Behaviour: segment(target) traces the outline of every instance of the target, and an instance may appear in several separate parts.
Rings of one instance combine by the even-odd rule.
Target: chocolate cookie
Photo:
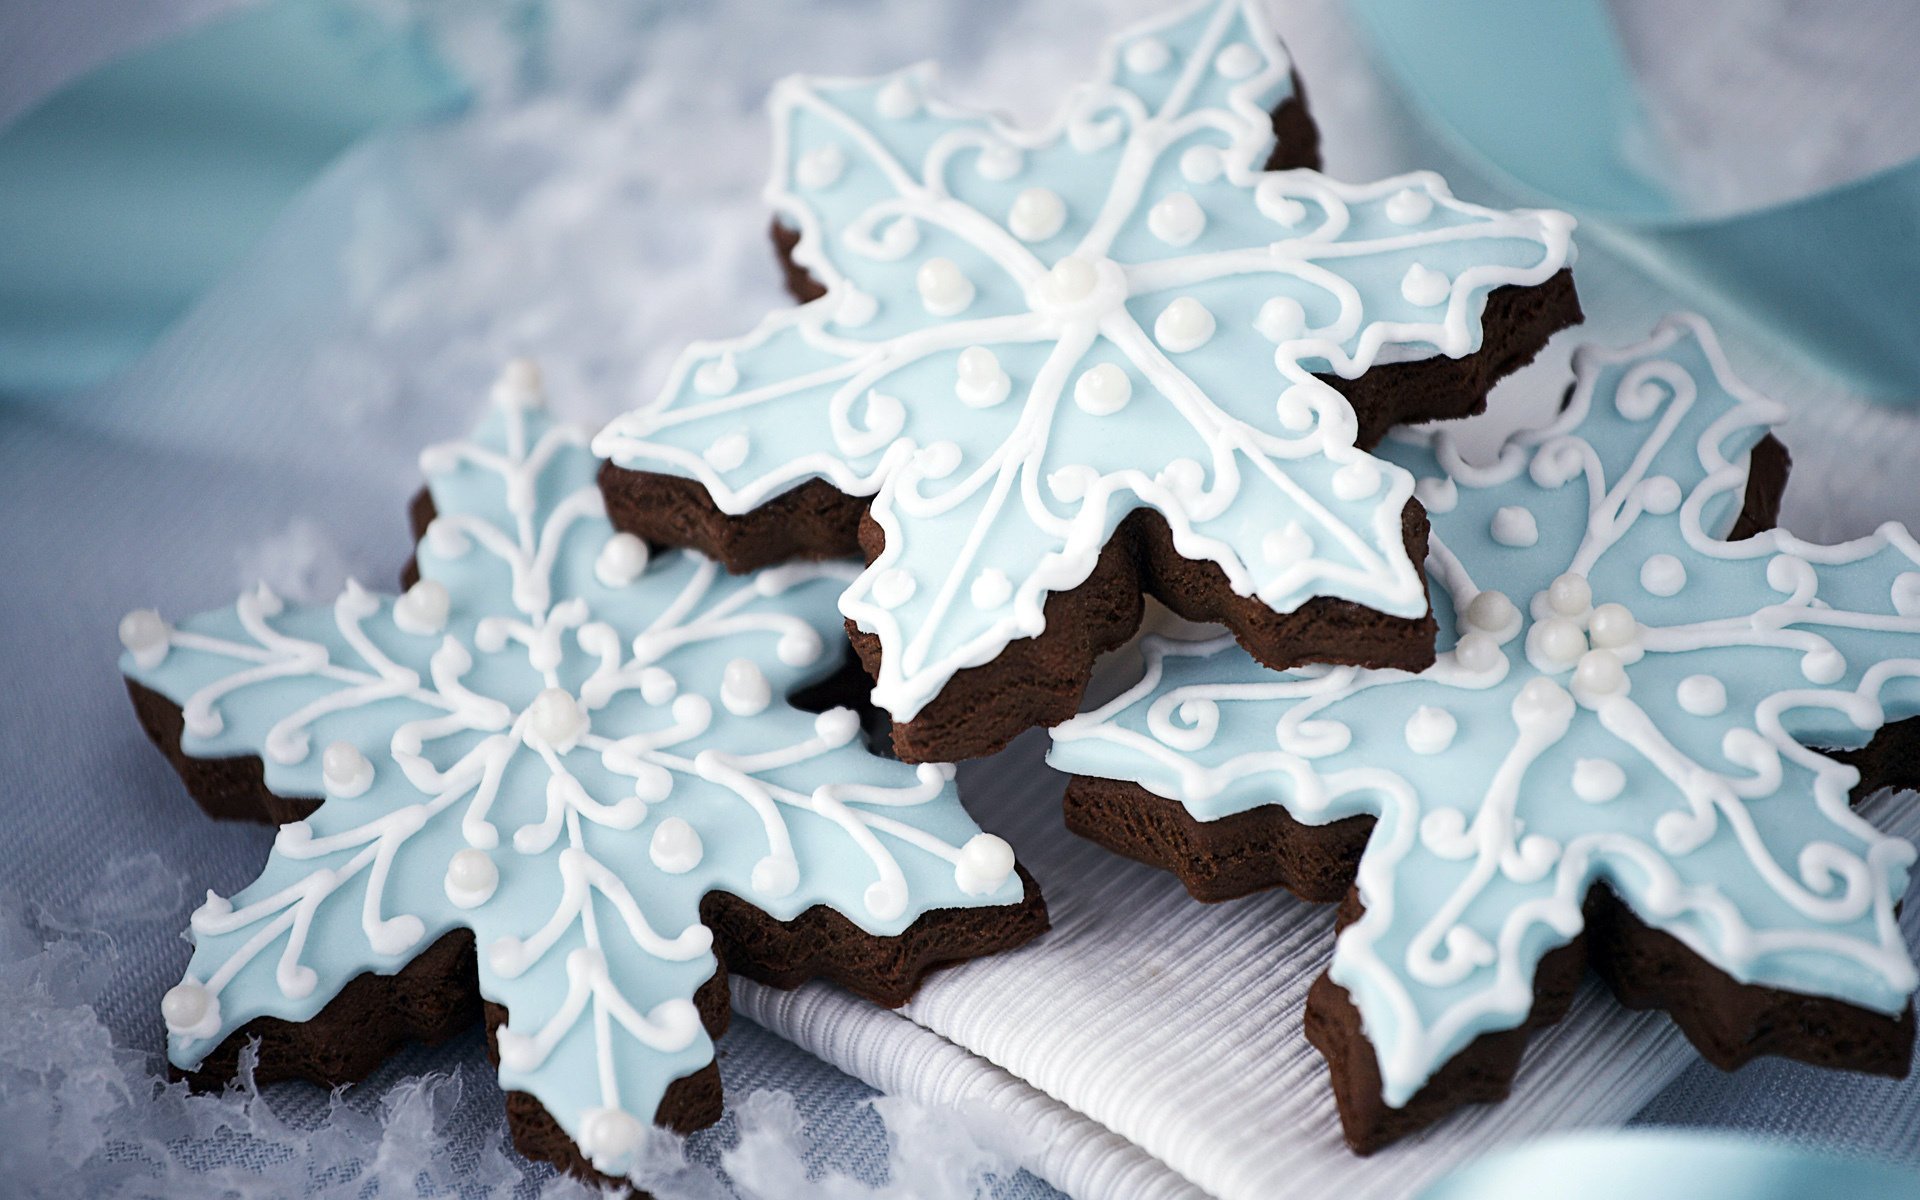
[[[1309,993],[1306,1034],[1327,1058],[1348,1143],[1365,1154],[1468,1103],[1503,1099],[1532,1031],[1560,1019],[1589,961],[1626,1006],[1666,1010],[1706,1059],[1728,1069],[1762,1053],[1899,1076],[1911,1059],[1915,970],[1894,919],[1915,851],[1857,816],[1849,804],[1877,788],[1920,785],[1920,544],[1897,525],[1840,546],[1809,544],[1773,527],[1789,461],[1769,431],[1785,411],[1738,384],[1704,323],[1677,317],[1645,344],[1612,354],[1583,350],[1565,410],[1550,427],[1517,434],[1490,468],[1466,463],[1446,433],[1407,434],[1384,452],[1414,474],[1433,523],[1429,567],[1444,638],[1437,663],[1420,674],[1332,668],[1272,674],[1227,640],[1149,643],[1147,677],[1124,697],[1055,729],[1050,762],[1073,775],[1065,805],[1073,829],[1122,853],[1176,872],[1196,897],[1215,901],[1278,885],[1320,902],[1346,898],[1332,965]]]
[[[405,1039],[440,1041],[484,1013],[518,1146],[601,1181],[624,1178],[650,1121],[684,1130],[716,1121],[722,1107],[712,1041],[726,1029],[729,971],[781,987],[827,978],[885,1005],[903,1004],[930,969],[1024,943],[1047,929],[1044,903],[1002,839],[980,832],[957,803],[951,767],[904,765],[864,749],[859,714],[842,706],[806,713],[787,698],[830,691],[843,650],[835,599],[854,569],[809,563],[737,578],[688,553],[658,553],[605,521],[585,432],[556,423],[538,405],[537,376],[521,365],[496,385],[494,409],[471,439],[423,453],[429,489],[414,506],[416,553],[399,597],[380,597],[351,582],[330,606],[290,608],[264,588],[175,626],[145,609],[122,621],[123,667],[140,721],[209,815],[282,825],[260,878],[232,898],[213,896],[192,916],[194,957],[162,1003],[174,1067],[201,1083],[226,1079],[247,1039],[260,1038],[260,1078],[301,1077],[335,1085],[362,1076]]]
[[[692,347],[654,404],[613,421],[594,442],[613,523],[657,543],[694,547],[736,569],[862,553],[869,564],[840,602],[904,760],[945,760],[993,753],[1023,729],[1071,716],[1095,656],[1133,631],[1142,593],[1228,625],[1253,654],[1275,668],[1316,661],[1418,670],[1431,662],[1435,632],[1420,571],[1423,526],[1405,470],[1365,452],[1390,425],[1479,412],[1488,387],[1580,316],[1570,276],[1570,217],[1466,205],[1429,173],[1348,186],[1313,172],[1318,146],[1287,56],[1253,0],[1209,0],[1125,33],[1110,45],[1099,75],[1050,126],[1020,130],[941,101],[919,69],[867,81],[793,79],[774,91],[776,243],[800,307],[776,312],[746,337]]]

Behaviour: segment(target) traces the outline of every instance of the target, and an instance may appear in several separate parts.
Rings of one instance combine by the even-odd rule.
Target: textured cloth
[[[187,960],[177,936],[197,887],[233,892],[259,867],[271,832],[205,821],[133,723],[114,668],[118,615],[148,604],[174,616],[226,603],[249,576],[264,573],[287,595],[326,594],[345,570],[387,584],[405,559],[403,505],[418,483],[418,447],[466,429],[489,371],[507,354],[547,349],[561,412],[594,420],[651,393],[663,361],[687,335],[744,329],[776,296],[755,192],[765,142],[756,107],[769,79],[790,69],[873,70],[938,52],[968,95],[1000,100],[1085,73],[1100,35],[1148,3],[1030,5],[952,0],[910,20],[859,4],[820,11],[818,35],[748,2],[662,29],[653,66],[625,95],[633,123],[594,122],[609,106],[523,108],[496,115],[498,140],[437,136],[355,154],[292,211],[267,243],[126,378],[56,405],[0,411],[0,674],[0,885],[55,923],[94,911],[125,882],[114,868],[150,850],[184,890],[109,928],[97,1015],[120,1046],[156,1055],[162,1042],[154,1004]],[[1920,1084],[1853,1079],[1786,1064],[1759,1064],[1731,1077],[1700,1066],[1663,1017],[1625,1013],[1590,985],[1567,1022],[1538,1038],[1512,1099],[1365,1161],[1340,1149],[1322,1064],[1300,1035],[1300,1001],[1330,951],[1331,914],[1275,894],[1212,907],[1189,902],[1174,881],[1066,836],[1058,815],[1059,779],[1039,765],[1040,739],[1031,735],[1004,757],[964,769],[963,794],[982,824],[1008,837],[1045,886],[1057,931],[1030,950],[937,975],[904,1014],[882,1012],[823,986],[783,994],[740,984],[736,1008],[842,1070],[834,1070],[744,1022],[721,1043],[721,1069],[735,1101],[757,1086],[789,1088],[814,1126],[813,1163],[876,1181],[887,1157],[868,1086],[960,1109],[988,1141],[1082,1200],[1136,1196],[1394,1195],[1496,1142],[1547,1128],[1652,1123],[1720,1125],[1916,1158]],[[1920,420],[1862,408],[1726,329],[1735,368],[1800,414],[1784,436],[1797,461],[1784,523],[1810,538],[1857,537],[1885,518],[1920,525],[1911,465],[1920,453]],[[1370,71],[1332,3],[1276,8],[1325,129],[1331,170],[1353,179],[1421,165],[1446,171],[1467,198],[1500,200],[1420,135]],[[1618,261],[1588,249],[1578,273],[1590,321],[1496,394],[1491,428],[1546,414],[1559,397],[1572,344],[1638,340],[1672,301]],[[409,1073],[462,1066],[466,1080],[489,1078],[478,1037],[431,1051],[410,1049],[346,1101],[369,1112]],[[503,1125],[490,1083],[470,1090],[444,1135],[453,1156],[497,1143]],[[286,1084],[268,1095],[291,1122],[320,1121],[327,1100],[317,1089]],[[446,231],[403,276],[388,263],[418,229]],[[734,1135],[730,1121],[693,1139],[692,1156],[711,1164]],[[628,174],[602,190],[581,174],[589,158]],[[501,267],[489,287],[447,263]],[[624,258],[642,278],[612,276],[599,260]],[[661,111],[686,116],[677,137],[658,132]],[[367,223],[400,229],[369,251]],[[388,183],[410,180],[403,221]],[[1901,803],[1897,830],[1914,833],[1915,804]],[[996,1194],[1045,1195],[1029,1177]],[[739,138],[737,151],[713,155],[717,137]],[[0,1138],[0,1170],[22,1151]],[[523,154],[516,129],[550,153]],[[1053,98],[1021,95],[1029,113]],[[577,158],[553,149],[576,136]]]

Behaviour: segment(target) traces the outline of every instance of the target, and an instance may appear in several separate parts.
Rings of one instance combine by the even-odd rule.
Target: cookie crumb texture
[[[1872,792],[1920,787],[1920,543],[1897,525],[1841,545],[1812,545],[1774,528],[1791,461],[1771,432],[1786,410],[1740,385],[1703,321],[1677,316],[1638,347],[1577,352],[1575,381],[1555,422],[1516,434],[1491,466],[1469,464],[1444,431],[1418,431],[1389,449],[1415,476],[1431,514],[1435,610],[1450,633],[1433,668],[1417,675],[1335,670],[1271,675],[1228,640],[1147,639],[1144,678],[1120,698],[1054,728],[1050,764],[1072,776],[1063,805],[1071,831],[1176,876],[1196,899],[1221,902],[1272,887],[1341,907],[1332,964],[1308,991],[1305,1034],[1326,1058],[1347,1142],[1368,1154],[1467,1105],[1504,1099],[1533,1032],[1561,1020],[1589,964],[1626,1008],[1664,1010],[1706,1060],[1728,1070],[1764,1054],[1879,1075],[1904,1076],[1913,1053],[1915,968],[1895,918],[1914,850],[1853,811]]]

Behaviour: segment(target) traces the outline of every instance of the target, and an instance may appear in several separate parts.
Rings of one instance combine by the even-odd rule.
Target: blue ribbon
[[[1800,200],[1714,217],[1691,213],[1660,180],[1647,175],[1624,157],[1645,126],[1637,85],[1601,0],[1350,0],[1360,23],[1419,111],[1457,146],[1501,175],[1524,196],[1574,212],[1676,290],[1719,301],[1870,399],[1920,407],[1920,159]]]
[[[91,72],[53,95],[0,134],[0,397],[56,393],[98,381],[134,360],[257,240],[286,204],[348,146],[379,127],[453,110],[463,99],[462,88],[419,38],[356,9],[323,0],[279,0],[219,20]]]
[[[1549,1195],[1556,1200],[1831,1200],[1911,1200],[1920,1194],[1920,1173],[1889,1164],[1810,1151],[1783,1144],[1729,1135],[1671,1131],[1627,1131],[1553,1137],[1487,1156],[1446,1177],[1423,1192],[1418,1200],[1532,1200]]]

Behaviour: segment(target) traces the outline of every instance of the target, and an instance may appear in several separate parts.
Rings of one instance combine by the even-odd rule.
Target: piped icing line
[[[264,586],[177,626],[144,609],[121,622],[124,673],[183,708],[182,752],[201,759],[258,754],[275,795],[325,797],[310,817],[281,827],[260,878],[229,899],[211,893],[191,919],[194,957],[164,1003],[171,1061],[189,1070],[233,1031],[260,1016],[307,1020],[360,973],[392,974],[444,933],[463,926],[477,935],[480,993],[510,1011],[498,1034],[502,1086],[534,1094],[601,1171],[621,1175],[669,1085],[713,1061],[693,996],[719,966],[697,907],[708,891],[728,891],[784,921],[825,903],[874,935],[892,936],[932,909],[1018,904],[1024,893],[1005,842],[978,830],[957,803],[951,766],[898,764],[866,752],[852,711],[798,712],[783,697],[834,668],[825,648],[843,638],[834,599],[855,572],[843,564],[795,564],[735,578],[693,553],[637,554],[604,518],[585,432],[554,422],[538,405],[538,376],[516,367],[495,387],[495,406],[472,437],[422,454],[436,514],[415,552],[420,581],[398,598],[379,597],[350,581],[332,605],[290,608]]]
[[[1785,411],[1739,384],[1705,322],[1686,316],[1666,320],[1648,342],[1616,352],[1582,349],[1571,399],[1554,423],[1514,435],[1491,465],[1470,464],[1447,432],[1405,431],[1381,451],[1449,501],[1435,508],[1429,567],[1443,632],[1439,660],[1428,671],[1264,670],[1228,639],[1147,642],[1145,677],[1125,694],[1056,728],[1049,762],[1065,772],[1133,781],[1208,821],[1271,803],[1308,825],[1364,813],[1379,818],[1356,878],[1365,913],[1339,936],[1330,975],[1351,994],[1380,1062],[1385,1100],[1398,1107],[1477,1036],[1524,1022],[1540,957],[1578,934],[1588,886],[1604,880],[1643,919],[1737,980],[1899,1014],[1920,981],[1894,918],[1916,853],[1908,842],[1880,834],[1849,805],[1859,771],[1816,750],[1860,747],[1883,725],[1920,714],[1920,543],[1895,523],[1855,541],[1821,546],[1777,529],[1726,542],[1744,499],[1750,453]],[[1523,545],[1499,536],[1496,515],[1511,506],[1537,516],[1538,538]],[[1661,555],[1682,566],[1680,586],[1647,587],[1641,565]],[[1432,711],[1449,716],[1445,742],[1430,733]]]
[[[1356,377],[1377,363],[1476,352],[1485,300],[1496,287],[1540,285],[1571,263],[1571,217],[1549,212],[1492,210],[1460,201],[1427,172],[1351,186],[1310,171],[1261,171],[1273,143],[1270,112],[1292,94],[1291,63],[1254,0],[1209,0],[1142,24],[1108,44],[1098,72],[1046,126],[1024,130],[940,100],[927,65],[875,79],[786,79],[770,99],[776,140],[768,200],[798,236],[792,259],[826,289],[819,300],[772,314],[747,336],[689,347],[655,401],[608,424],[593,450],[622,467],[698,479],[722,512],[740,515],[813,478],[871,501],[886,547],[843,595],[841,611],[881,643],[874,699],[900,721],[913,718],[957,671],[992,660],[1012,641],[1042,633],[1046,597],[1085,582],[1119,522],[1143,505],[1164,515],[1182,556],[1219,565],[1233,590],[1285,613],[1318,596],[1340,597],[1397,617],[1423,616],[1427,598],[1400,523],[1413,481],[1403,469],[1357,450],[1353,409],[1319,374]]]

